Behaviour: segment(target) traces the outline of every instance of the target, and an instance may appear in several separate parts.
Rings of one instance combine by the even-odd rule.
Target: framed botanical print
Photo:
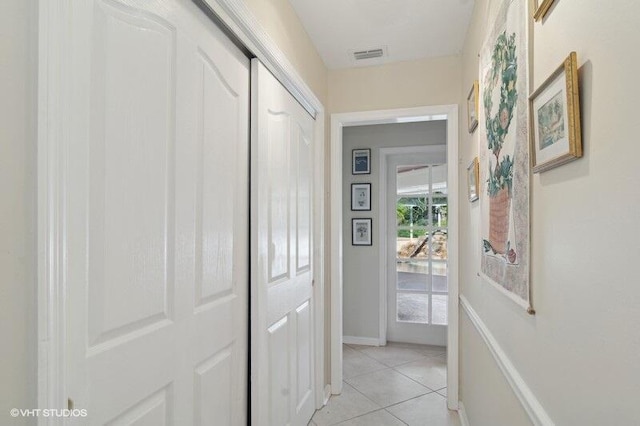
[[[357,246],[372,246],[372,218],[353,218],[352,221],[352,245]]]
[[[573,51],[565,60],[552,74],[530,97],[530,125],[532,130],[530,136],[532,164],[534,173],[545,171],[583,156],[582,149],[577,63],[577,54]]]
[[[351,211],[371,211],[371,183],[355,183],[351,185]]]

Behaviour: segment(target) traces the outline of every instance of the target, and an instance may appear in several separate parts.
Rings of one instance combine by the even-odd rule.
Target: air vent
[[[354,55],[355,60],[360,60],[376,58],[382,57],[384,54],[384,52],[382,48],[378,48],[376,49],[365,50],[357,51],[353,52],[353,57]]]

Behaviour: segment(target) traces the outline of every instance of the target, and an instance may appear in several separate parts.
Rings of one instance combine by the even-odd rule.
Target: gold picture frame
[[[474,82],[472,87],[467,98],[467,102],[468,124],[469,133],[473,133],[478,125],[478,118],[479,84],[478,80],[474,81]]]
[[[531,160],[534,173],[545,171],[583,156],[582,148],[577,59],[577,52],[572,52],[552,74],[529,98],[530,106],[530,126]]]
[[[467,178],[468,187],[469,201],[473,202],[479,199],[479,191],[480,193],[478,182],[479,184],[479,160],[476,156],[467,169],[468,179]]]
[[[541,4],[538,0],[534,0],[534,14],[533,16],[535,21],[539,21],[545,17],[555,0],[542,0]]]

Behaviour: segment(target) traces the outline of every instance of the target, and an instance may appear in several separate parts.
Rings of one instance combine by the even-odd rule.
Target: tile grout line
[[[437,391],[421,383],[409,376],[400,371],[399,371],[394,368],[392,368],[394,371],[400,374],[416,383],[421,386],[422,386],[431,391],[432,392],[426,392],[429,393],[437,392]]]
[[[389,369],[393,369],[393,367],[389,367],[383,364],[380,364],[384,367],[383,368],[369,371],[362,373],[346,378],[345,379],[343,375],[343,381],[345,381],[353,378],[360,377],[366,374],[369,374],[382,371]]]
[[[381,409],[382,409],[386,408],[384,407],[375,401],[374,401],[366,395],[363,393],[353,385],[346,383],[357,392],[359,393],[368,400],[370,401]],[[378,410],[373,410],[376,411]]]
[[[400,372],[396,371],[393,367],[389,367],[388,369],[392,370],[411,380],[415,383],[429,391],[419,395],[385,406],[380,404],[368,397],[353,385],[347,382],[346,383],[355,390],[366,398],[371,401],[375,404],[386,410],[388,408],[411,400],[417,398],[436,392],[430,388],[422,384],[407,376]],[[384,370],[379,370],[375,372],[365,373],[366,374],[370,374],[378,372]],[[377,409],[373,411],[378,411]],[[360,416],[356,416],[355,418]]]
[[[373,403],[377,408],[371,411],[366,412],[359,415],[342,420],[336,423],[331,423],[331,425],[329,426],[335,425],[366,415],[384,409],[382,406],[368,397],[360,391],[354,386],[346,382],[344,382],[348,385],[353,389],[360,394],[366,399]]]
[[[398,417],[396,416],[385,408],[384,407],[384,411],[388,413],[390,415],[398,420],[405,425],[409,426],[410,425]]]
[[[413,362],[445,356],[446,358],[446,352],[432,355],[426,355],[413,349],[399,346],[399,348],[408,350],[421,356],[420,358],[402,363],[393,366],[389,366],[363,351],[348,345],[347,346],[351,349],[384,366],[384,368],[367,372],[353,376],[347,379],[343,379],[344,383],[348,385],[365,398],[380,408],[341,421],[337,423],[332,423],[332,425],[338,425],[363,416],[380,411],[384,411],[405,425],[408,424],[388,410],[387,409],[430,394],[436,393],[438,396],[446,398],[441,394],[437,393],[442,389],[446,389],[446,386],[436,390],[432,389],[400,371],[395,369]],[[391,370],[410,380],[428,391],[422,394],[385,406],[374,401],[346,380],[364,376],[368,374],[373,374],[381,372],[387,370]],[[368,346],[363,349],[369,349]]]
[[[430,391],[423,394],[419,396],[422,396],[430,393],[439,392],[419,382],[411,377],[396,369],[396,367],[400,367],[410,363],[415,362],[422,359],[417,359],[412,361],[408,361],[394,366],[387,366],[378,360],[352,347],[350,348],[376,361],[382,365],[384,365],[388,368],[377,370],[350,377],[353,378],[360,377],[364,375],[382,371],[390,369],[413,381],[415,383],[425,388]],[[426,356],[418,352],[408,348],[403,348],[419,354],[423,359],[428,358],[438,357],[444,354],[436,355],[432,357]],[[354,386],[350,384],[351,387],[357,390]],[[446,388],[445,386],[439,390]],[[407,400],[401,402],[405,402],[413,398]],[[363,394],[363,396],[367,396]]]
[[[391,413],[389,412],[384,408],[380,408],[366,413],[341,421],[337,423],[333,423],[328,426],[334,426],[342,424],[348,421],[352,420],[371,414],[379,411],[383,411],[387,413],[398,420],[405,425],[409,425],[408,424]]]

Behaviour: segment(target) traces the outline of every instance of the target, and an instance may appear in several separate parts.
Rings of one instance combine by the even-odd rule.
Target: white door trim
[[[447,119],[447,155],[449,191],[449,238],[448,242],[449,262],[449,296],[448,309],[449,323],[447,337],[448,346],[447,355],[448,372],[447,377],[447,399],[449,409],[458,410],[458,336],[459,332],[458,277],[458,246],[459,234],[458,203],[459,199],[458,158],[458,105],[441,105],[399,109],[356,112],[335,114],[331,114],[331,157],[330,164],[331,182],[330,186],[331,226],[331,380],[332,394],[339,394],[342,389],[342,269],[343,259],[342,246],[343,242],[342,233],[342,166],[343,128],[352,126]]]
[[[65,195],[62,179],[64,172],[63,148],[68,140],[68,125],[70,116],[68,107],[73,81],[68,60],[74,40],[68,30],[74,4],[74,0],[62,0],[55,2],[40,0],[38,7],[38,65],[38,172],[37,204],[38,320],[38,388],[37,395],[39,407],[60,408],[66,407],[65,360],[65,294],[61,257],[64,246],[60,217]],[[271,39],[248,9],[242,0],[193,0],[197,3],[205,2],[246,48],[255,54],[316,120],[314,130],[317,143],[314,153],[314,164],[324,164],[324,107],[282,52]],[[317,213],[314,220],[314,257],[315,266],[314,305],[315,377],[316,409],[324,405],[324,255],[324,171],[321,166],[314,169],[315,183],[314,208]],[[38,425],[62,424],[62,418],[39,417]]]
[[[65,391],[66,386],[64,373],[65,359],[65,291],[62,278],[64,273],[61,260],[64,246],[61,216],[64,205],[64,189],[63,185],[64,167],[63,153],[69,137],[65,124],[69,122],[68,98],[72,77],[69,73],[69,55],[71,39],[67,31],[67,17],[71,15],[71,0],[58,2],[43,0],[39,2],[38,49],[38,117],[37,213],[38,325],[38,407],[66,408]],[[38,425],[62,424],[62,418],[39,416]]]

